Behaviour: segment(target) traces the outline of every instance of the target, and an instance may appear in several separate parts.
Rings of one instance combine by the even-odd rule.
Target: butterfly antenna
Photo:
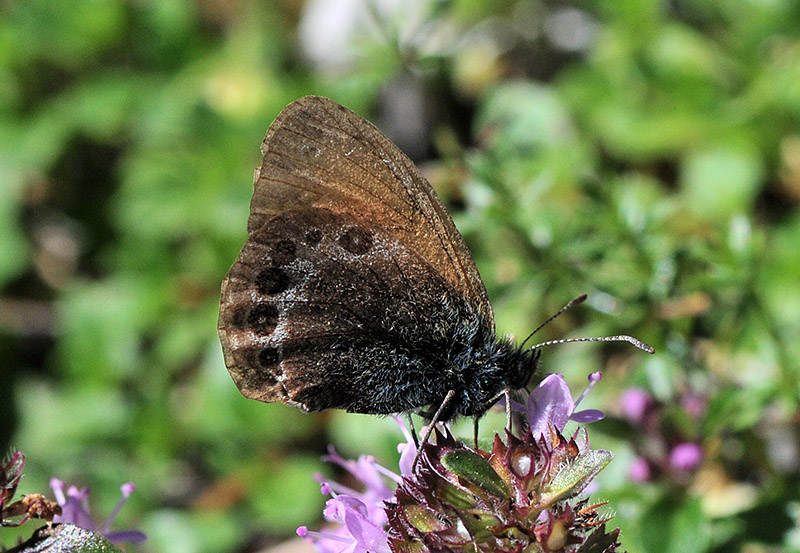
[[[559,344],[579,342],[627,342],[642,350],[651,354],[655,353],[655,349],[648,344],[634,337],[626,335],[615,335],[617,336],[599,337],[590,337],[574,338],[551,340],[534,345],[531,349],[536,349],[547,346]]]
[[[570,301],[556,313],[550,317],[529,334],[521,344],[520,348],[524,347],[524,344],[543,328],[562,314],[573,307],[582,303],[587,299],[587,294],[583,294]],[[534,346],[534,349],[539,346]]]

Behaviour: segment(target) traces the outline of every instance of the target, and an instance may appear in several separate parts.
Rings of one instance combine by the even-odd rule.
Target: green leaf
[[[12,179],[12,175],[0,168],[0,176],[4,177],[5,186],[0,186],[0,219],[4,222],[0,227],[0,285],[18,275],[26,266],[29,261],[29,248],[24,236],[20,220],[19,187]]]
[[[505,483],[486,460],[478,454],[467,450],[455,450],[449,452],[442,457],[442,464],[449,470],[463,479],[477,486],[498,497],[507,497],[510,493]]]
[[[642,521],[644,550],[650,553],[692,553],[706,551],[710,543],[711,534],[707,521],[703,515],[699,499],[685,499],[677,500],[673,498],[667,497],[653,505],[645,514]]]
[[[685,199],[691,210],[703,218],[713,221],[724,221],[737,214],[749,212],[762,184],[763,170],[761,159],[754,153],[743,149],[720,147],[691,154],[683,164],[681,178]]]

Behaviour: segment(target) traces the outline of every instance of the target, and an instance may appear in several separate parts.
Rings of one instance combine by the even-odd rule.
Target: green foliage
[[[29,455],[21,493],[44,491],[51,476],[93,487],[94,504],[112,506],[122,481],[138,484],[119,526],[139,526],[152,537],[135,551],[242,551],[243,544],[288,537],[296,525],[317,520],[322,499],[310,478],[333,435],[349,454],[395,455],[384,422],[339,413],[311,416],[281,405],[264,406],[240,397],[224,368],[215,331],[219,284],[244,240],[252,176],[265,130],[283,105],[304,94],[327,94],[390,131],[408,118],[425,131],[407,139],[465,235],[492,297],[499,330],[522,337],[579,292],[589,292],[589,301],[548,326],[537,339],[630,333],[656,346],[653,359],[623,347],[564,346],[544,351],[544,371],[563,372],[576,387],[591,370],[605,371],[594,405],[618,416],[621,391],[636,384],[666,404],[676,403],[666,422],[702,444],[706,459],[692,480],[632,484],[625,473],[642,438],[618,420],[591,433],[594,444],[617,456],[600,478],[627,551],[738,551],[795,546],[800,472],[797,413],[800,409],[800,42],[794,1],[578,2],[577,7],[526,0],[426,2],[389,9],[367,0],[347,27],[347,15],[310,16],[327,3],[35,0],[0,6],[0,346],[4,355],[0,376],[0,447],[12,443]],[[700,421],[687,418],[676,402],[690,391],[708,401]],[[402,99],[417,107],[410,115],[396,115]],[[326,40],[320,53],[309,46],[313,37]]]

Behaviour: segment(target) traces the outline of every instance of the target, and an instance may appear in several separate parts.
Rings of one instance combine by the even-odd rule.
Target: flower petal
[[[682,443],[674,447],[670,453],[669,458],[670,466],[675,470],[686,472],[692,471],[699,466],[703,458],[703,453],[702,448],[697,444],[688,442]]]
[[[395,416],[394,419],[400,427],[406,441],[403,443],[398,444],[397,449],[400,454],[399,467],[401,476],[410,475],[412,472],[414,459],[415,459],[417,450],[413,436],[400,417]],[[399,479],[398,482],[402,480],[403,479]]]
[[[549,435],[548,425],[552,425],[561,431],[571,415],[574,408],[574,403],[567,383],[560,374],[551,374],[546,377],[531,393],[528,399],[527,406],[529,425],[534,436]]]
[[[585,424],[596,422],[605,418],[605,414],[603,411],[595,409],[589,409],[575,412],[570,416],[570,420],[574,421],[578,423]]]
[[[354,510],[348,510],[345,515],[345,527],[355,539],[357,544],[355,552],[391,553],[388,540],[388,535],[382,526],[377,525],[362,513]]]
[[[636,387],[631,387],[624,391],[620,399],[622,414],[629,420],[635,423],[641,422],[647,411],[653,403],[653,398],[646,390]]]

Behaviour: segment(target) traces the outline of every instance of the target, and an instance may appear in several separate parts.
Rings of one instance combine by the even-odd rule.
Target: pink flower
[[[685,442],[677,445],[670,451],[669,458],[669,463],[673,470],[681,472],[690,472],[697,468],[702,461],[703,455],[702,448],[697,444],[689,442]]]
[[[62,514],[54,517],[54,522],[70,523],[103,535],[110,541],[117,543],[126,542],[140,542],[146,539],[145,533],[135,530],[110,532],[110,527],[124,504],[135,489],[135,485],[131,482],[121,485],[122,496],[104,522],[98,526],[90,513],[88,502],[89,492],[88,488],[78,488],[74,486],[67,488],[63,482],[56,478],[51,478],[50,485],[58,503],[62,509]]]
[[[397,486],[402,480],[401,474],[411,474],[412,464],[417,451],[411,434],[399,418],[396,419],[407,441],[398,446],[401,456],[399,463],[400,475],[378,464],[372,456],[363,455],[356,461],[344,460],[332,447],[325,459],[344,468],[363,485],[363,491],[359,491],[334,482],[323,481],[321,487],[322,493],[333,496],[327,502],[323,513],[327,521],[338,524],[334,529],[323,532],[310,531],[303,525],[296,530],[298,535],[313,540],[318,550],[324,553],[390,553],[387,529],[388,521],[384,502],[392,498]]]
[[[546,437],[550,436],[549,427],[551,425],[561,432],[568,421],[572,420],[581,424],[586,424],[603,419],[605,415],[602,411],[593,409],[580,411],[575,411],[576,408],[602,376],[599,371],[588,375],[589,384],[576,401],[573,401],[570,389],[561,374],[550,374],[532,391],[527,400],[524,408],[531,431],[534,436],[544,435]]]
[[[629,470],[630,479],[638,483],[648,481],[651,477],[651,471],[647,460],[642,457],[637,457],[632,464]]]
[[[644,418],[647,411],[653,404],[653,399],[648,392],[641,388],[635,387],[631,387],[624,391],[620,400],[623,415],[629,420],[636,423],[641,422]]]

